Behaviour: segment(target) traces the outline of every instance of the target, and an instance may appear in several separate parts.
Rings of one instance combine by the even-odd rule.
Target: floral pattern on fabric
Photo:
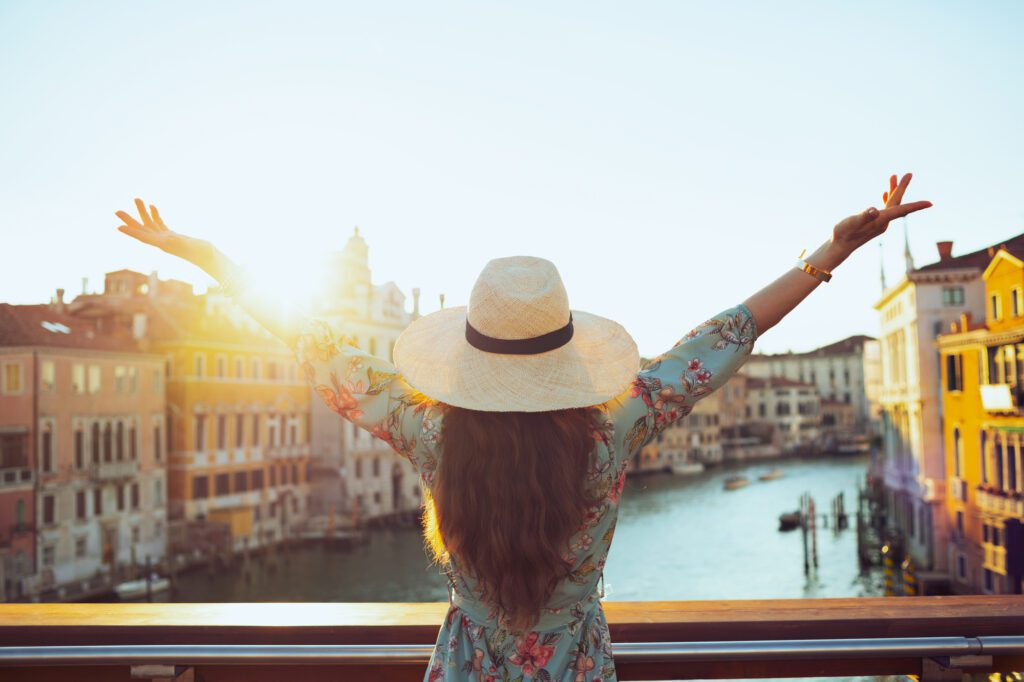
[[[453,556],[445,567],[453,592],[453,603],[442,626],[424,679],[430,682],[472,680],[478,682],[521,682],[525,680],[581,682],[616,680],[609,630],[600,603],[599,585],[614,534],[628,463],[633,455],[670,424],[689,413],[696,402],[718,388],[741,367],[751,351],[758,332],[749,310],[741,305],[725,311],[690,331],[669,351],[650,362],[622,395],[591,409],[594,455],[586,480],[600,502],[586,511],[582,524],[566,545],[563,557],[570,572],[556,588],[534,631],[515,634],[494,607],[481,600],[479,587]],[[414,465],[425,488],[431,488],[441,454],[440,439],[444,406],[429,400],[409,386],[389,362],[364,353],[321,321],[312,321],[294,344],[298,361],[310,385],[331,409],[385,442]]]

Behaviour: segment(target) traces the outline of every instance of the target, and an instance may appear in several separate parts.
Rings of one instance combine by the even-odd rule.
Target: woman
[[[426,494],[425,526],[429,546],[449,576],[451,604],[426,674],[426,680],[615,680],[612,651],[598,587],[613,534],[628,458],[671,423],[691,411],[696,401],[718,388],[745,362],[756,337],[775,325],[855,250],[884,231],[891,220],[930,206],[930,202],[901,203],[911,177],[908,173],[900,182],[892,175],[882,210],[871,208],[842,220],[819,250],[748,299],[693,329],[673,348],[639,372],[637,347],[622,327],[602,318],[571,309],[559,276],[551,262],[531,257],[501,258],[488,263],[473,288],[468,307],[443,310],[417,320],[401,335],[394,349],[395,365],[365,353],[318,321],[298,324],[267,313],[253,296],[242,271],[209,243],[169,231],[155,208],[136,198],[139,220],[120,210],[122,232],[196,264],[216,279],[261,323],[292,346],[311,386],[336,412],[388,443],[416,467]]]

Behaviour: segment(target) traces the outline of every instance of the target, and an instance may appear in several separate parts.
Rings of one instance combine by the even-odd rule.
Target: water
[[[662,475],[627,480],[618,526],[605,571],[605,593],[608,600],[748,599],[870,596],[880,594],[877,575],[867,579],[859,577],[853,516],[848,530],[838,534],[819,526],[818,539],[819,568],[815,577],[804,578],[801,532],[779,533],[778,514],[796,510],[801,493],[811,492],[820,514],[829,511],[831,498],[844,491],[848,514],[855,510],[857,481],[864,477],[866,458],[837,459],[794,460],[721,469],[690,477]],[[196,602],[211,601],[393,601],[406,602],[447,600],[446,582],[439,569],[427,560],[419,534],[414,529],[373,532],[368,543],[346,550],[307,545],[280,555],[273,571],[270,563],[252,562],[249,581],[239,569],[213,573],[203,570],[180,575],[174,601]],[[723,491],[724,478],[737,472],[748,476],[751,485],[734,491]],[[772,466],[782,469],[784,477],[766,483],[756,477]]]

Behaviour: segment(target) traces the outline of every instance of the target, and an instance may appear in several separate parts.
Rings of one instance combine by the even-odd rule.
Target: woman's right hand
[[[208,269],[214,259],[216,251],[210,242],[190,237],[173,231],[168,228],[154,205],[150,205],[148,211],[144,202],[136,197],[135,202],[141,220],[137,220],[126,211],[117,211],[116,215],[125,223],[116,229],[142,242],[156,247],[170,254],[188,261],[204,269]]]

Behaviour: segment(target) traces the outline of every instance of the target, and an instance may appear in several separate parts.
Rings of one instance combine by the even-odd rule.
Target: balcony
[[[966,503],[968,502],[968,486],[966,481],[960,478],[952,477],[949,481],[949,493],[953,499]]]
[[[447,604],[398,603],[316,604],[263,603],[259,604],[0,604],[0,665],[4,681],[118,680],[172,678],[227,682],[260,682],[293,678],[311,682],[326,680],[421,680]],[[619,679],[634,680],[891,675],[920,675],[922,680],[960,679],[959,672],[980,675],[1024,669],[1024,596],[942,597],[680,602],[606,602]]]
[[[976,504],[980,511],[994,515],[1024,518],[1024,499],[1013,497],[1008,492],[988,490],[979,485],[976,494]]]
[[[120,461],[98,462],[92,464],[90,468],[90,475],[93,480],[104,482],[135,478],[138,474],[139,469],[137,460],[122,460]]]
[[[1019,406],[1019,397],[1015,391],[1013,386],[1009,384],[987,384],[980,386],[980,391],[983,409],[988,412],[997,413],[1016,413]]]
[[[9,467],[0,469],[0,490],[11,488],[31,486],[34,480],[34,474],[31,468],[25,467]]]
[[[984,553],[983,566],[993,571],[1002,575],[1006,575],[1006,548],[988,543],[983,543],[982,547]]]

